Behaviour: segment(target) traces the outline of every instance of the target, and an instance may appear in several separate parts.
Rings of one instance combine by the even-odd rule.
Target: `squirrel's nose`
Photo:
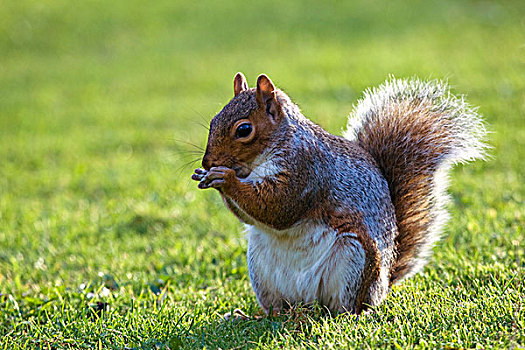
[[[210,160],[210,156],[206,153],[203,158],[202,161],[202,166],[205,170],[209,170],[212,167],[216,166],[215,162],[211,159]]]

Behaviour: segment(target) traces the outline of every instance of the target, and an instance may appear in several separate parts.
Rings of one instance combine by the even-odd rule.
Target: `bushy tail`
[[[398,80],[391,78],[379,88],[367,91],[363,99],[359,101],[350,117],[345,137],[356,141],[374,157],[387,180],[395,210],[399,232],[395,240],[397,256],[391,271],[391,282],[395,283],[417,272],[422,268],[448,217],[445,207],[448,197],[446,193],[447,185],[447,174],[453,164],[464,162],[484,157],[486,146],[483,142],[487,134],[481,117],[462,99],[451,95],[446,84],[438,81]]]

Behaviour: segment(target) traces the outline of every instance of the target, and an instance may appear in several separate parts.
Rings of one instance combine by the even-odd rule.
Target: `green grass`
[[[1,1],[0,27],[0,349],[33,348],[55,349],[70,348],[339,348],[343,347],[440,348],[498,348],[525,347],[524,245],[525,237],[525,2],[449,1],[256,2],[108,1]],[[484,114],[489,127],[492,159],[456,168],[451,177],[451,221],[424,272],[394,288],[388,299],[372,315],[327,317],[318,311],[299,310],[280,317],[233,323],[222,322],[221,315],[237,307],[254,316],[260,312],[248,278],[242,227],[223,206],[217,192],[199,191],[189,178],[198,163],[186,164],[200,156],[188,142],[205,146],[208,121],[232,95],[232,77],[238,71],[244,71],[251,86],[259,73],[265,72],[300,105],[306,115],[333,133],[340,133],[348,113],[364,88],[381,83],[390,74],[400,77],[444,78]]]

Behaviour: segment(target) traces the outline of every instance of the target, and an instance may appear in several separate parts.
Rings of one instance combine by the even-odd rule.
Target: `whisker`
[[[201,147],[190,142],[178,139],[174,139],[175,142],[183,143],[187,145],[191,146],[204,153],[204,149]]]
[[[191,166],[196,162],[200,160],[201,159],[200,157],[195,159],[194,159],[190,161],[186,162],[179,167],[178,167],[176,171],[178,176],[176,177],[180,177],[181,176],[183,171],[187,168]]]
[[[210,130],[208,125],[205,124],[201,122],[197,121],[192,121],[192,123],[200,126],[204,128],[208,131]]]
[[[199,116],[201,120],[204,124],[205,125],[209,123],[209,118],[200,112],[198,111],[194,108],[190,106],[186,108],[190,109],[193,113],[194,113]],[[203,124],[198,123],[201,125]],[[196,122],[193,120],[192,120],[192,121]],[[207,125],[206,128],[208,128]]]
[[[189,155],[187,154],[196,155],[203,155],[203,152],[199,150],[192,150],[180,149],[179,150],[175,150],[173,151],[178,154]]]

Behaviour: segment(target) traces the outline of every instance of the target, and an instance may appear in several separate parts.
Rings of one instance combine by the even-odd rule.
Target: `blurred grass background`
[[[471,347],[525,345],[522,277],[525,204],[525,3],[521,1],[302,1],[235,2],[129,1],[4,1],[0,1],[0,292],[0,342],[5,348],[50,346],[59,347],[230,347],[445,346]],[[242,227],[223,206],[217,193],[197,190],[189,178],[199,156],[191,143],[204,148],[208,132],[203,126],[232,97],[232,79],[237,70],[245,73],[252,87],[259,73],[266,73],[301,106],[304,114],[331,132],[340,134],[350,110],[365,88],[380,84],[388,76],[448,79],[455,92],[463,94],[485,116],[490,134],[492,160],[457,168],[452,175],[452,220],[424,273],[398,287],[379,312],[364,320],[326,319],[314,315],[295,323],[286,318],[237,325],[221,324],[219,315],[237,306],[256,314],[258,309],[247,275]]]

